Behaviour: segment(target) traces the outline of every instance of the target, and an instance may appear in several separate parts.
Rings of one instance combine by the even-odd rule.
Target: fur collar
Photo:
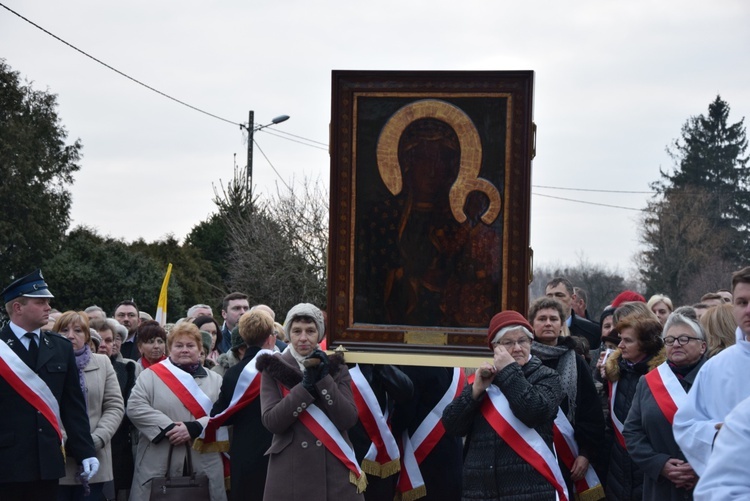
[[[605,366],[605,371],[606,379],[612,382],[617,382],[620,378],[620,368],[621,352],[618,348],[608,359]],[[657,367],[666,361],[666,353],[664,348],[662,346],[662,349],[649,359],[646,362],[647,368],[646,372],[649,372]],[[635,365],[637,366],[641,363]]]
[[[287,388],[291,388],[302,382],[302,374],[299,370],[296,361],[289,362],[283,358],[287,355],[275,355],[265,354],[257,358],[256,363],[256,367],[259,372],[269,375]],[[329,373],[333,378],[339,373],[344,363],[343,357],[338,354],[332,354],[328,356],[329,360]],[[295,364],[292,367],[291,363]]]

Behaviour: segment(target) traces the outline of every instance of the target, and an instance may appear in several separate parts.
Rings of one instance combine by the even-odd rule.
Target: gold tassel
[[[395,501],[414,501],[418,499],[426,496],[426,488],[425,484],[420,486],[403,493],[397,493],[395,497]]]
[[[397,473],[401,470],[400,465],[400,459],[395,459],[384,464],[380,465],[381,473],[381,477],[386,478]]]
[[[380,463],[367,459],[363,459],[361,465],[361,469],[368,474],[381,478],[386,478],[400,471],[400,459],[393,460],[381,465]]]
[[[225,452],[229,452],[229,447],[230,445],[228,441],[219,441],[206,444],[202,438],[198,438],[194,440],[193,449],[199,452],[204,453]]]
[[[578,501],[598,501],[602,500],[606,498],[604,490],[601,484],[599,484],[594,487],[585,491],[582,493],[577,493],[574,498]]]
[[[362,473],[358,478],[355,473],[350,470],[349,473],[349,481],[356,486],[356,491],[358,494],[364,492],[368,484],[366,475],[364,471]]]

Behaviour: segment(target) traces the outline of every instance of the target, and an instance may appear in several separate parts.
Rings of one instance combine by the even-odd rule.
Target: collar
[[[38,328],[32,331],[27,331],[23,329],[11,321],[10,321],[8,325],[13,333],[19,341],[23,342],[25,334],[29,332],[35,333],[39,338],[41,342],[41,328]]]
[[[570,327],[572,323],[573,315],[571,314],[566,320],[566,324],[569,328]]]

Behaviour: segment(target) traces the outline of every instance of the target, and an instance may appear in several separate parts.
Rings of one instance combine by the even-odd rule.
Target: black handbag
[[[209,483],[208,478],[205,474],[197,475],[193,469],[191,449],[187,441],[185,445],[187,452],[187,476],[174,477],[170,476],[173,445],[170,445],[167,466],[167,471],[165,477],[157,477],[152,479],[150,498],[149,499],[153,501],[170,501],[174,500],[185,501],[204,501],[210,499]]]

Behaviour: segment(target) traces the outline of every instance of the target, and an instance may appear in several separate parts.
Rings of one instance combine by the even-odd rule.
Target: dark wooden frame
[[[500,243],[501,278],[489,284],[498,289],[498,297],[491,297],[493,313],[510,308],[525,314],[527,308],[530,267],[529,231],[530,217],[531,163],[534,153],[534,127],[532,119],[533,71],[500,72],[332,71],[332,86],[330,241],[328,279],[328,348],[344,346],[347,350],[384,353],[413,353],[445,355],[487,355],[486,325],[464,326],[454,316],[450,318],[451,325],[439,325],[438,321],[417,325],[410,323],[380,323],[379,308],[386,308],[387,295],[382,304],[363,293],[365,279],[360,270],[374,268],[377,253],[365,254],[372,236],[365,238],[367,224],[363,214],[374,205],[389,198],[381,194],[387,183],[381,168],[383,158],[392,152],[395,159],[402,150],[399,141],[410,121],[394,111],[406,109],[442,122],[449,122],[457,138],[476,138],[481,146],[481,169],[474,177],[491,180],[479,189],[474,183],[450,207],[459,222],[455,207],[462,208],[470,191],[484,190],[492,208],[494,198],[488,195],[494,190],[501,198],[500,213],[488,234],[495,230]],[[385,132],[383,125],[398,124],[401,117],[402,127],[395,127],[398,138],[387,139],[394,127]],[[454,187],[465,184],[462,165],[456,181],[451,184],[451,197]],[[470,141],[465,139],[460,145],[461,155],[468,155]],[[455,107],[461,119],[440,118],[453,112]],[[403,174],[397,158],[399,184]],[[398,231],[399,247],[404,236]],[[476,128],[478,136],[466,128]],[[378,157],[379,144],[384,154]],[[400,222],[413,216],[401,216]],[[360,306],[364,295],[366,307]]]

